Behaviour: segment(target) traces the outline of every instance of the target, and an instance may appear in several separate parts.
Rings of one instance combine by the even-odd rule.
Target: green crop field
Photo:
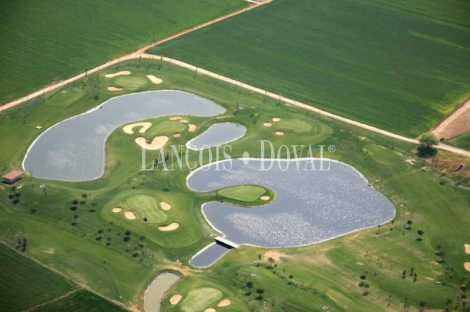
[[[142,161],[141,150],[134,139],[141,134],[128,135],[120,127],[110,135],[106,144],[107,163],[104,176],[96,180],[76,183],[46,180],[28,176],[16,183],[17,190],[0,183],[0,240],[14,249],[19,237],[28,239],[28,245],[24,254],[58,271],[79,285],[84,285],[102,298],[88,298],[89,294],[79,291],[41,308],[45,311],[68,310],[73,303],[85,311],[94,307],[112,311],[103,300],[110,299],[125,305],[142,309],[142,297],[149,284],[162,272],[177,272],[181,277],[162,302],[162,312],[184,312],[191,308],[236,312],[322,311],[325,306],[332,311],[399,311],[408,303],[414,312],[424,305],[427,310],[444,310],[447,304],[455,310],[470,312],[470,306],[463,309],[462,304],[469,291],[463,286],[470,278],[463,264],[470,261],[470,255],[465,253],[463,244],[470,244],[466,219],[470,220],[470,194],[468,182],[458,186],[453,175],[442,172],[435,160],[446,159],[450,154],[440,151],[434,160],[417,158],[415,146],[332,120],[222,82],[155,60],[136,60],[114,66],[69,86],[0,113],[0,170],[2,174],[13,168],[19,168],[28,148],[41,132],[58,122],[96,107],[117,94],[126,94],[132,90],[108,91],[107,87],[115,85],[115,80],[104,75],[121,70],[129,70],[131,78],[142,78],[151,73],[164,81],[160,85],[148,84],[138,87],[135,91],[169,89],[184,90],[211,99],[228,110],[217,118],[187,116],[188,123],[198,125],[195,132],[183,130],[180,137],[170,137],[169,144],[182,145],[218,122],[237,122],[248,129],[242,141],[233,141],[231,157],[241,157],[247,150],[251,157],[261,157],[259,140],[270,140],[276,150],[282,145],[334,145],[337,150],[324,156],[352,165],[365,176],[371,185],[387,197],[396,207],[396,216],[393,222],[308,247],[272,250],[247,246],[231,251],[208,269],[192,269],[189,264],[191,257],[219,235],[204,219],[200,208],[205,202],[222,200],[241,205],[241,201],[222,196],[218,191],[197,193],[188,188],[185,181],[191,169],[140,171]],[[160,202],[168,202],[172,209],[161,211],[167,217],[163,224],[179,223],[179,228],[165,232],[159,230],[159,223],[144,222],[141,217],[131,220],[125,217],[125,210],[115,213],[112,208],[136,204],[140,207],[160,211]],[[25,293],[49,291],[40,278],[30,278],[22,283],[6,289],[10,298],[24,298]],[[275,136],[276,126],[265,127],[276,116],[287,122],[285,136]],[[190,164],[202,157],[204,163],[209,161],[208,152],[188,151]],[[66,283],[61,291],[39,301],[26,304],[21,310],[66,293],[70,288]],[[146,119],[155,127],[168,121],[169,117]],[[175,293],[183,296],[179,304],[173,305],[168,301]],[[296,132],[297,119],[301,125],[310,125],[310,130]],[[230,306],[216,307],[222,299],[230,299]],[[158,151],[148,151],[148,160],[158,157]],[[28,267],[22,265],[29,276],[37,276]],[[209,294],[198,293],[199,289],[213,289]],[[193,302],[199,298],[208,299],[198,305]],[[417,230],[423,230],[422,240],[418,240]],[[265,193],[274,198],[273,190],[265,189]],[[360,275],[368,275],[361,287]],[[266,204],[261,199],[249,205]],[[154,200],[140,200],[146,195]],[[36,129],[37,124],[44,127],[42,131]],[[314,156],[320,156],[317,148]]]
[[[57,79],[64,79],[96,66],[106,61],[156,40],[169,36],[185,29],[241,8],[247,4],[242,0],[205,0],[196,2],[188,0],[173,1],[169,0],[142,0],[136,1],[114,0],[80,1],[66,0],[62,1],[52,0],[40,1],[29,0],[25,1],[1,1],[0,8],[2,15],[0,22],[0,41],[2,45],[0,52],[0,104],[26,94],[51,83]],[[123,83],[129,83],[124,79]]]
[[[413,0],[407,1],[361,0],[347,1],[275,0],[268,4],[256,9],[152,48],[151,53],[171,57],[276,93],[298,100],[327,111],[397,133],[414,137],[429,129],[453,109],[470,94],[470,3],[465,0],[433,0],[427,1]]]
[[[73,285],[62,277],[30,260],[21,255],[0,243],[0,261],[1,265],[0,276],[0,305],[2,311],[22,311],[38,305],[65,294],[73,289]]]
[[[470,133],[467,133],[453,138],[448,140],[446,140],[446,143],[453,145],[457,147],[465,149],[470,150]]]

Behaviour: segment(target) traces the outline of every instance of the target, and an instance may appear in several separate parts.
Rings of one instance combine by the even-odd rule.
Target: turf
[[[265,194],[265,189],[261,187],[255,186],[234,186],[217,191],[219,195],[236,200],[249,202],[258,200],[261,195]]]
[[[115,78],[114,79],[115,84],[119,87],[130,90],[136,90],[148,84],[149,82],[147,78],[141,77],[136,77],[132,76],[128,75],[130,76],[119,76]]]
[[[165,0],[143,0],[131,2],[123,0],[74,1],[70,0],[61,1],[53,0],[41,1],[28,0],[19,2],[0,1],[0,9],[2,16],[0,23],[2,48],[0,52],[0,66],[2,73],[0,80],[0,104],[34,91],[40,87],[50,84],[55,80],[68,78],[125,53],[136,49],[155,40],[163,38],[193,26],[244,7],[246,2],[239,0],[205,0],[196,2],[188,0],[177,1]]]
[[[68,311],[87,312],[123,312],[127,310],[116,305],[85,290],[81,290],[66,297],[54,302],[45,305],[37,308],[33,311],[40,312],[64,312]]]
[[[65,294],[73,289],[73,285],[62,277],[30,260],[0,243],[0,261],[1,265],[0,276],[0,304],[2,311],[22,311],[51,300]]]
[[[174,58],[273,92],[302,101],[313,106],[396,133],[414,137],[429,129],[467,97],[470,89],[470,18],[470,4],[466,0],[398,1],[367,0],[353,1],[341,0],[335,1],[277,0],[267,5],[152,48],[149,52]]]
[[[187,188],[186,179],[190,169],[141,171],[141,154],[134,137],[118,129],[108,137],[106,174],[101,178],[93,181],[74,183],[42,180],[26,176],[17,186],[21,185],[19,202],[15,204],[9,197],[10,187],[0,184],[0,239],[14,247],[19,236],[28,238],[29,244],[25,254],[33,257],[101,295],[120,302],[129,307],[139,306],[146,288],[159,273],[170,270],[180,272],[182,278],[169,292],[167,299],[178,292],[186,298],[191,291],[200,288],[218,289],[233,303],[223,311],[250,311],[257,301],[273,311],[302,311],[321,310],[324,305],[335,311],[344,310],[345,305],[352,311],[396,311],[403,309],[405,298],[415,311],[421,301],[427,301],[426,310],[444,309],[447,297],[462,312],[462,305],[454,299],[462,295],[461,284],[470,277],[462,264],[469,259],[463,250],[463,244],[468,243],[468,228],[470,193],[465,187],[455,187],[455,181],[443,179],[440,166],[434,164],[435,160],[417,159],[414,153],[415,146],[331,120],[215,80],[172,66],[153,61],[132,61],[90,76],[87,83],[78,82],[57,93],[45,94],[44,99],[34,100],[0,114],[0,166],[2,173],[19,167],[29,146],[41,132],[34,128],[40,124],[46,129],[57,122],[95,107],[116,94],[105,88],[112,82],[102,78],[106,73],[129,69],[138,78],[152,73],[165,81],[160,85],[147,85],[151,90],[164,89],[185,90],[211,99],[228,109],[221,117],[224,121],[241,123],[248,129],[245,138],[232,144],[232,157],[241,157],[246,150],[253,157],[260,157],[259,139],[270,139],[276,149],[283,144],[335,145],[336,151],[325,156],[348,163],[363,173],[372,186],[389,198],[398,209],[394,223],[348,235],[331,241],[309,247],[276,250],[284,256],[270,267],[267,250],[247,246],[230,252],[209,269],[193,270],[187,266],[190,258],[218,235],[204,220],[200,208],[205,202],[225,199],[216,192],[196,193]],[[171,232],[160,232],[157,224],[123,218],[123,213],[113,214],[110,209],[132,197],[142,195],[170,203],[166,223],[178,222],[181,228]],[[282,137],[274,135],[273,128],[264,128],[263,123],[280,116],[285,120],[299,120],[312,125],[312,132],[287,133]],[[179,138],[171,138],[171,144],[183,144],[221,119],[188,117],[188,122],[199,125],[196,133],[182,132]],[[358,287],[359,277],[367,268],[370,291],[366,296],[364,287]],[[174,307],[165,299],[161,310],[170,312],[181,311],[183,301]],[[200,154],[190,150],[188,157],[191,164],[199,158]],[[88,199],[75,206],[71,202],[86,193]],[[169,119],[165,117],[147,120],[156,125]],[[419,277],[415,282],[408,274],[412,266]],[[265,290],[262,300],[256,299],[258,287]],[[418,228],[424,230],[423,240],[416,240]],[[148,152],[149,161],[158,156],[156,152]],[[404,229],[408,220],[413,221],[411,230]],[[414,167],[405,161],[409,158],[416,159]],[[207,151],[201,155],[204,162],[209,161]],[[253,280],[254,286],[250,291],[245,284]],[[436,157],[447,158],[446,153],[440,151]],[[217,299],[206,307],[216,308]],[[245,109],[237,111],[236,102]],[[402,279],[402,270],[407,270],[407,275]],[[95,85],[98,76],[101,81],[100,86]],[[33,283],[27,287],[40,287]],[[43,252],[53,249],[53,254]]]
[[[298,120],[282,120],[279,122],[275,122],[274,125],[275,128],[278,129],[285,131],[291,131],[295,133],[301,133],[308,132],[312,130],[312,126],[307,122]]]
[[[126,201],[128,208],[138,215],[142,219],[146,217],[149,223],[159,223],[164,222],[167,218],[164,212],[159,209],[157,203],[154,198],[144,195],[134,195],[134,196],[127,198]]]
[[[183,300],[181,304],[182,306],[181,310],[185,312],[197,312],[201,311],[208,306],[218,300],[222,298],[223,292],[217,289],[206,287],[194,289],[193,288]]]
[[[145,136],[149,138],[164,134],[168,134],[179,133],[184,131],[188,128],[187,127],[186,125],[178,121],[174,121],[166,120],[154,125],[150,129],[146,131]]]

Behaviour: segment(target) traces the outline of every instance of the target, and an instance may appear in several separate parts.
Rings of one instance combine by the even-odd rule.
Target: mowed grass
[[[193,26],[239,9],[248,4],[242,0],[205,0],[196,2],[189,0],[174,1],[170,0],[153,1],[145,0],[131,2],[123,0],[74,1],[70,0],[60,1],[48,0],[40,2],[32,0],[17,2],[1,1],[0,6],[2,17],[0,23],[2,48],[0,52],[0,67],[2,71],[0,79],[0,104],[26,94],[51,83],[57,78],[64,79],[96,66],[104,62],[156,40],[163,38]]]
[[[202,311],[206,307],[210,305],[219,299],[221,299],[223,294],[221,290],[213,288],[207,287],[202,287],[200,288],[194,289],[190,291],[181,303],[182,307],[182,311],[187,312],[197,312]]]
[[[470,2],[463,0],[450,1],[436,0],[424,2],[417,0],[394,2],[378,0],[346,1],[275,0],[271,3],[241,15],[181,37],[150,49],[151,53],[168,56],[306,103],[334,113],[397,133],[414,137],[429,129],[468,96],[470,88]]]
[[[154,198],[144,195],[135,195],[126,199],[127,206],[135,213],[142,218],[147,218],[149,223],[160,223],[168,219],[164,212],[159,209],[157,203]]]
[[[65,294],[73,289],[73,285],[62,277],[12,250],[0,243],[0,261],[1,265],[0,276],[0,306],[2,311],[22,311],[48,301]]]
[[[241,201],[249,202],[258,200],[260,196],[266,192],[264,188],[258,186],[246,185],[236,186],[223,189],[218,191],[218,194],[225,197]]]
[[[187,127],[186,125],[178,121],[176,121],[166,120],[154,125],[148,130],[145,132],[145,136],[149,138],[159,135],[164,134],[168,134],[179,133],[184,131],[188,128]]]
[[[312,126],[307,122],[299,120],[282,120],[274,123],[274,127],[277,129],[290,131],[298,133],[302,133],[311,131],[312,130]]]
[[[33,311],[38,312],[56,312],[60,311],[93,312],[123,312],[128,311],[102,298],[97,296],[90,292],[85,290],[81,290],[59,300],[45,305],[37,308]]]
[[[148,84],[149,83],[148,79],[144,77],[126,76],[119,76],[114,79],[115,84],[119,87],[130,90],[136,90]]]

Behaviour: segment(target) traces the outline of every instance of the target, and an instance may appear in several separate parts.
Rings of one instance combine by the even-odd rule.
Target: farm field
[[[44,180],[27,176],[15,188],[0,184],[0,240],[13,247],[17,244],[18,234],[29,239],[25,254],[53,267],[74,281],[85,285],[98,294],[125,304],[129,308],[142,308],[142,294],[159,272],[176,271],[181,277],[164,300],[162,311],[187,311],[192,306],[203,312],[210,307],[220,311],[284,311],[321,310],[326,306],[335,311],[396,311],[408,303],[412,312],[424,305],[428,309],[445,309],[446,303],[463,311],[462,295],[468,296],[468,290],[462,287],[470,277],[463,265],[470,257],[464,250],[464,244],[468,244],[468,225],[462,221],[470,219],[468,182],[457,188],[452,174],[444,175],[432,160],[416,158],[415,146],[334,121],[195,73],[155,60],[135,60],[112,67],[56,92],[5,111],[0,116],[0,145],[6,148],[0,155],[1,172],[19,168],[28,148],[41,132],[35,128],[39,125],[46,129],[60,121],[95,107],[112,97],[133,92],[164,89],[184,90],[210,99],[228,109],[219,119],[187,116],[188,124],[198,125],[195,132],[180,128],[181,136],[171,137],[175,127],[159,128],[155,135],[169,135],[171,144],[184,144],[219,121],[240,123],[248,129],[242,142],[233,142],[231,157],[240,157],[248,150],[251,157],[260,157],[259,139],[270,140],[276,149],[283,144],[335,145],[336,151],[325,156],[352,165],[366,177],[372,186],[388,197],[398,210],[393,222],[308,247],[272,250],[244,246],[229,253],[208,269],[192,269],[188,260],[218,235],[203,218],[200,207],[205,202],[222,200],[238,204],[264,194],[259,189],[247,198],[240,198],[237,189],[199,193],[191,191],[185,183],[190,168],[172,171],[141,171],[141,149],[134,141],[141,133],[127,134],[121,126],[109,136],[106,147],[107,157],[105,176],[96,180],[76,183]],[[146,79],[136,90],[131,80],[119,91],[107,90],[119,80],[104,75],[127,70],[132,78],[142,78],[151,73],[164,81],[157,85]],[[126,206],[135,205],[147,214],[158,208],[154,222],[125,218]],[[66,307],[76,300],[91,301],[81,291],[42,309]],[[180,228],[163,233],[158,227],[177,222]],[[155,126],[169,121],[169,116],[145,120]],[[176,293],[183,297],[176,305],[168,301]],[[282,120],[270,128],[263,125],[280,116]],[[148,151],[148,159],[156,159],[157,151]],[[199,157],[199,153],[189,152],[191,162]],[[225,299],[230,300],[230,306],[217,307]],[[440,151],[435,158],[445,158],[449,155]],[[168,203],[172,207],[163,211],[162,202]],[[285,131],[285,136],[276,136],[275,131]],[[418,230],[425,232],[418,241]],[[362,274],[367,278],[360,287]],[[122,210],[113,212],[119,205]]]
[[[454,1],[432,0],[432,5],[417,0],[388,2],[379,0],[341,1],[276,0],[257,9],[199,30],[150,49],[150,53],[174,58],[229,77],[312,105],[330,112],[400,134],[415,137],[428,130],[465,99],[470,93],[470,22],[468,18],[470,7],[467,1],[459,0]]]
[[[196,3],[188,0],[178,1],[163,0],[159,1],[146,0],[130,3],[124,0],[112,1],[107,0],[91,1],[60,1],[50,0],[41,2],[28,0],[19,2],[1,2],[0,9],[3,14],[0,23],[2,48],[0,52],[0,65],[2,69],[0,97],[0,104],[29,93],[58,79],[64,79],[83,72],[104,62],[156,40],[160,39],[201,23],[244,7],[247,3],[241,0],[204,0]]]
[[[448,143],[457,147],[465,149],[470,150],[470,133],[466,134],[464,134],[451,139],[446,141]]]

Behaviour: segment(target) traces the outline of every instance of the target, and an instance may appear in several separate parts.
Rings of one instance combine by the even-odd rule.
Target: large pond
[[[169,115],[191,115],[204,117],[217,115],[224,112],[225,108],[207,99],[186,92],[169,90],[129,94],[113,98],[96,108],[85,113],[60,122],[47,130],[31,145],[23,163],[24,170],[39,178],[72,181],[83,181],[96,179],[104,175],[105,163],[105,148],[106,140],[113,131],[124,124],[150,118],[154,118]]]
[[[157,277],[147,289],[145,293],[144,300],[144,308],[145,312],[159,312],[160,310],[161,301],[166,293],[180,278],[179,276],[173,273],[162,273]]]
[[[235,141],[244,136],[247,130],[245,126],[237,123],[225,122],[227,123],[221,123],[215,124],[208,128],[205,132],[193,139],[189,141],[186,145],[189,149],[196,150],[202,150],[202,149],[220,145]]]
[[[379,225],[391,220],[395,215],[395,208],[389,200],[371,186],[365,178],[354,168],[344,163],[323,159],[323,170],[319,159],[285,160],[278,161],[254,159],[233,159],[230,171],[217,170],[217,165],[212,164],[199,168],[188,176],[187,185],[195,191],[205,192],[231,186],[246,184],[258,184],[272,189],[276,194],[275,200],[264,206],[255,208],[248,208],[220,202],[210,202],[203,205],[202,210],[208,222],[228,239],[238,244],[252,245],[273,248],[303,246],[325,241],[362,229]],[[208,248],[209,253],[201,252],[191,260],[191,264],[205,266],[221,257]],[[272,162],[271,170],[259,170],[269,168]],[[317,170],[312,170],[312,162]]]

